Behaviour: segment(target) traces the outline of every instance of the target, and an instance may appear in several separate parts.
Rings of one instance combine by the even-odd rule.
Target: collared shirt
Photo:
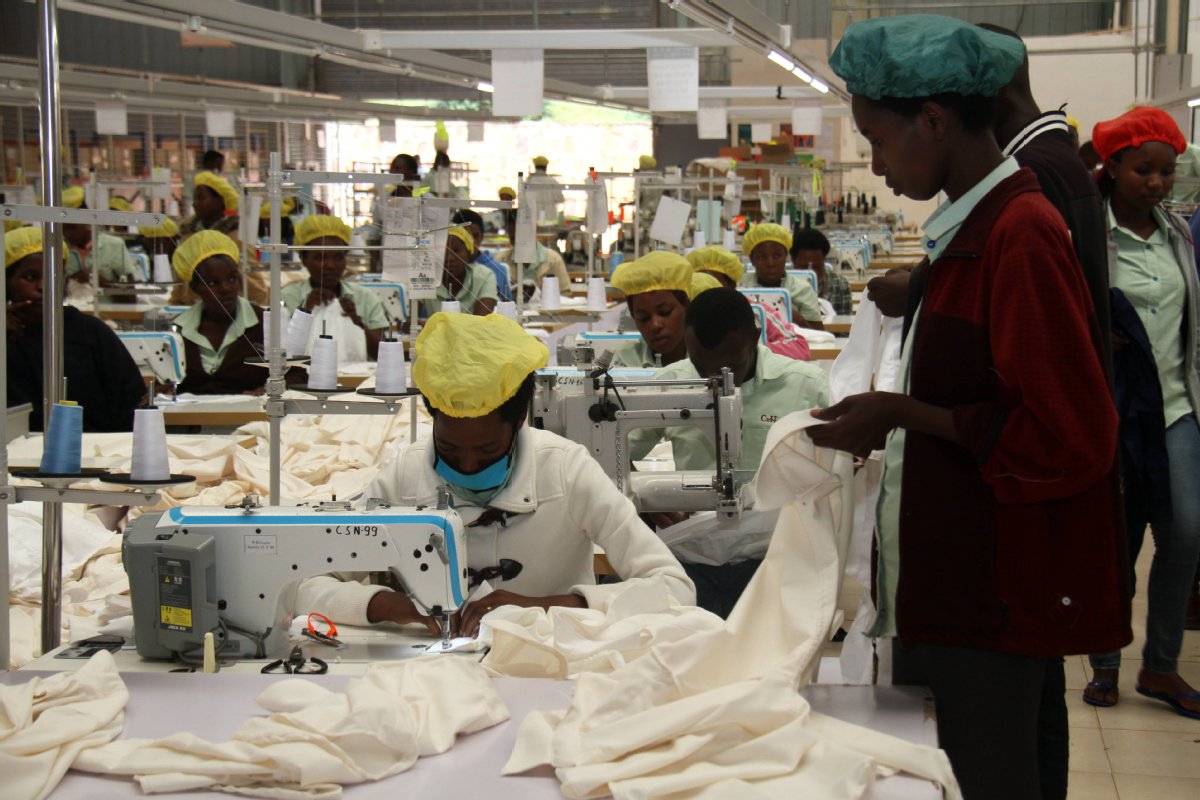
[[[253,307],[247,299],[240,296],[236,315],[227,329],[220,347],[214,349],[210,340],[199,331],[204,309],[204,302],[200,301],[176,318],[175,323],[178,327],[182,336],[196,344],[201,352],[201,361],[204,371],[210,375],[214,374],[220,367],[231,345],[241,337],[246,330],[259,324],[258,319]]]
[[[350,299],[353,303],[357,314],[362,321],[365,330],[376,330],[388,328],[389,322],[381,300],[372,292],[360,284],[343,280],[339,285],[340,297]],[[281,290],[281,299],[288,311],[293,312],[302,306],[314,287],[308,279],[289,284]]]
[[[1003,154],[1006,158],[1015,154],[1036,137],[1048,131],[1057,130],[1069,134],[1070,130],[1066,114],[1058,109],[1041,114],[1020,131],[1013,138],[1003,149]]]
[[[564,262],[557,250],[552,250],[537,242],[536,247],[536,257],[534,263],[528,265],[516,263],[513,259],[514,250],[505,251],[501,260],[512,264],[513,284],[520,283],[535,283],[540,288],[542,280],[547,275],[558,277],[560,285],[560,292],[565,292],[570,283],[570,278]],[[530,275],[530,271],[534,271],[534,275]],[[521,277],[516,277],[520,273]]]
[[[828,377],[819,366],[778,355],[759,343],[754,375],[740,386],[742,401],[742,453],[735,467],[740,470],[755,471],[759,465],[768,430],[779,419],[793,412],[826,406],[828,402]],[[629,448],[632,461],[642,459],[663,436],[672,442],[676,470],[707,470],[716,468],[715,449],[707,433],[694,425],[662,429],[652,428],[635,429],[629,436]],[[690,359],[685,358],[658,371],[655,379],[695,379],[700,377]]]
[[[894,428],[887,438],[884,454],[884,465],[876,511],[877,558],[876,563],[876,591],[877,613],[875,621],[867,635],[874,637],[896,636],[895,602],[899,573],[899,526],[901,507],[901,491],[906,430],[902,428]],[[956,201],[948,201],[939,206],[924,225],[923,245],[931,263],[942,255],[969,214],[985,196],[1004,180],[1017,172],[1019,168],[1014,158],[1008,157]],[[912,351],[920,313],[918,307],[901,353],[896,391],[908,394]]]
[[[476,263],[468,263],[462,286],[456,295],[451,293],[444,284],[439,283],[436,289],[436,299],[422,301],[422,312],[427,317],[441,310],[441,303],[446,300],[457,300],[461,305],[461,310],[466,313],[473,313],[476,303],[481,299],[497,300],[496,276],[487,268]]]
[[[852,291],[848,280],[842,276],[831,266],[827,264],[825,270],[827,278],[825,292],[820,296],[828,301],[834,308],[835,315],[848,315],[853,313]]]
[[[479,255],[474,259],[474,263],[480,264],[491,270],[496,275],[498,300],[503,301],[512,301],[513,297],[507,268],[499,262],[487,251],[480,251]]]
[[[1117,267],[1112,276],[1112,287],[1121,290],[1136,312],[1146,331],[1158,372],[1163,401],[1165,422],[1167,427],[1193,411],[1187,392],[1185,372],[1185,346],[1181,321],[1186,315],[1187,294],[1184,279],[1169,234],[1169,224],[1157,208],[1152,212],[1159,227],[1145,240],[1117,222],[1110,208],[1107,222],[1118,247]]]
[[[793,323],[800,320],[813,321],[820,321],[822,317],[817,295],[808,279],[789,274],[785,274],[778,288],[782,288],[787,291],[791,300]],[[761,286],[755,272],[747,272],[744,280],[746,287],[756,287]]]
[[[626,342],[614,352],[611,363],[612,368],[657,368],[661,365],[656,361],[656,354],[649,346],[645,339],[640,337],[635,341]]]
[[[86,262],[87,268],[92,268],[94,264],[98,264],[99,274],[109,281],[120,281],[128,278],[133,280],[137,271],[132,255],[128,251],[122,239],[105,233],[98,233],[97,239],[93,246],[88,248],[84,254],[72,247],[68,247],[68,260],[66,266],[66,274],[71,275],[80,271]]]

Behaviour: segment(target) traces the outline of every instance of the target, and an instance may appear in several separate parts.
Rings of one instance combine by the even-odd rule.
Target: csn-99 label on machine
[[[160,614],[160,623],[164,629],[189,633],[193,631],[193,622],[190,565],[188,562],[161,556],[157,557],[158,591]]]

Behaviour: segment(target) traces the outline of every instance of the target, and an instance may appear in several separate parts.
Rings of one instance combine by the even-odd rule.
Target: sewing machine
[[[175,386],[182,382],[186,375],[186,369],[183,340],[180,334],[167,331],[140,331],[136,332],[118,332],[117,336],[124,345],[144,377],[153,377],[159,384]]]
[[[626,377],[618,370],[599,369],[589,371],[543,370],[537,374],[532,416],[534,424],[585,446],[621,490],[630,497],[640,512],[715,510],[720,518],[733,519],[740,515],[742,505],[740,489],[753,475],[733,468],[741,453],[741,395],[727,369],[718,378],[683,380],[656,380],[651,375],[637,374]],[[628,435],[636,428],[694,426],[703,429],[715,445],[717,464],[716,471],[633,472],[628,453]]]
[[[122,558],[129,577],[138,654],[146,659],[199,658],[205,634],[212,631],[219,657],[272,658],[286,655],[289,623],[294,615],[312,610],[295,608],[298,584],[306,578],[332,572],[391,571],[422,612],[442,620],[443,630],[449,632],[449,617],[465,603],[468,592],[466,539],[459,515],[443,502],[436,508],[399,507],[371,499],[363,509],[338,501],[292,507],[262,507],[253,494],[240,505],[228,507],[180,507],[138,518],[125,533]]]

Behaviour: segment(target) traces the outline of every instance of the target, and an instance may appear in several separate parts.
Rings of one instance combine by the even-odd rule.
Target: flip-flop
[[[1087,686],[1082,696],[1083,701],[1090,705],[1098,707],[1110,707],[1115,706],[1119,697],[1117,683],[1113,681],[1101,680],[1103,681],[1090,681]],[[1093,699],[1087,694],[1087,690],[1093,689],[1104,693],[1113,692],[1118,698],[1110,701]]]
[[[1174,693],[1153,691],[1147,689],[1137,683],[1134,688],[1141,695],[1168,703],[1179,715],[1195,719],[1200,719],[1200,711],[1195,711],[1184,707],[1180,701],[1185,700],[1200,702],[1200,692],[1190,691]]]

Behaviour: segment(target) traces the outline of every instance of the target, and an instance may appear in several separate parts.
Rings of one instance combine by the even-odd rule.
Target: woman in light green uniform
[[[686,357],[686,347],[684,343],[684,319],[690,299],[693,271],[687,260],[678,254],[657,250],[631,262],[621,264],[612,275],[612,285],[626,294],[627,307],[642,338],[623,346],[614,353],[611,367],[652,368],[669,365]]]
[[[743,250],[750,259],[755,271],[745,275],[746,287],[782,288],[788,291],[792,307],[792,322],[798,326],[816,329],[823,329],[822,317],[816,293],[809,282],[787,274],[792,237],[790,233],[780,225],[765,223],[750,228],[743,237]]]
[[[441,310],[443,301],[454,300],[460,302],[462,312],[486,316],[494,311],[498,298],[495,274],[487,268],[471,261],[474,251],[474,239],[466,228],[460,226],[448,230],[441,282],[437,289],[436,299],[423,301],[422,312],[426,318]]]

